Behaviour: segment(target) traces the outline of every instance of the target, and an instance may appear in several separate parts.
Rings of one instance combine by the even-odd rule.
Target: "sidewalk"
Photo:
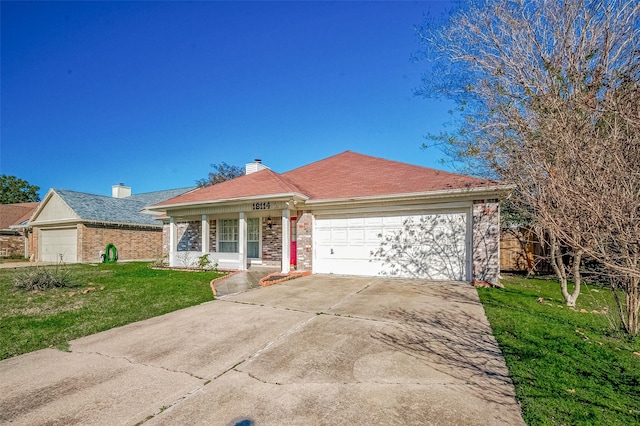
[[[280,271],[280,268],[271,266],[260,266],[252,265],[249,270],[238,272],[232,275],[222,279],[214,283],[214,287],[216,291],[216,297],[219,298],[235,294],[242,293],[251,289],[260,287],[259,280],[272,273]]]
[[[0,269],[19,268],[21,267],[38,266],[55,265],[55,262],[31,262],[27,261],[5,260],[0,261]]]

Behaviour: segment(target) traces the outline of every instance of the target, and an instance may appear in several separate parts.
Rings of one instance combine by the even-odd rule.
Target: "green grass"
[[[640,352],[640,339],[627,336],[616,328],[617,319],[610,291],[606,288],[591,286],[582,290],[575,311],[564,306],[557,281],[508,277],[502,281],[505,289],[477,289],[495,336],[501,347],[515,387],[518,400],[522,407],[524,419],[528,425],[625,425],[640,424],[640,357],[633,353]]]
[[[94,265],[69,265],[72,275],[73,286],[42,291],[14,290],[13,278],[18,270],[0,269],[0,360],[46,347],[68,348],[68,342],[73,339],[205,302],[213,299],[209,281],[221,275],[213,272],[193,272],[150,269],[147,263],[119,263]]]

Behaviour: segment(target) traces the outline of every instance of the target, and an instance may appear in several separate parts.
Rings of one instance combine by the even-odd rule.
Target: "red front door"
[[[290,265],[297,266],[297,238],[296,229],[297,217],[290,217],[290,234],[291,238],[290,247]]]

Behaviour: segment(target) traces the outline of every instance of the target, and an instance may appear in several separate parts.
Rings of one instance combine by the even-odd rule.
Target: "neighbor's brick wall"
[[[473,268],[472,280],[485,281],[492,283],[497,283],[499,278],[500,264],[500,216],[498,200],[473,200],[473,218],[472,252]]]
[[[31,242],[33,250],[30,252],[32,253],[35,260],[39,259],[39,242],[40,232],[39,228],[35,227],[33,227],[31,233]]]
[[[313,217],[311,212],[305,212],[298,216],[297,224],[297,270],[312,270],[312,223]]]
[[[7,249],[7,256],[16,255],[24,256],[25,252],[25,237],[22,235],[0,235],[0,253],[4,253]]]
[[[267,227],[267,218],[262,218],[262,260],[265,262],[281,262],[282,258],[282,217],[272,217],[272,228]]]
[[[121,226],[112,226],[90,225],[80,224],[78,227],[78,261],[83,263],[94,262],[99,262],[99,252],[105,249],[106,244],[111,243],[115,245],[118,252],[119,260],[143,260],[156,259],[162,257],[162,237],[163,233],[161,228],[141,228]]]

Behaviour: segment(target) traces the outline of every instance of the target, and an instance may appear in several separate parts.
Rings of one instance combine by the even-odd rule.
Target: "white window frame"
[[[262,247],[262,221],[260,217],[252,217],[247,219],[247,256],[251,259],[261,259]],[[257,224],[258,235],[257,240],[249,240],[249,221],[252,221],[255,220]],[[258,257],[249,257],[249,252],[248,243],[251,241],[258,243]]]
[[[217,250],[220,253],[239,253],[239,219],[230,218],[228,219],[218,219],[216,224]],[[235,244],[235,251],[226,250],[226,244]],[[223,250],[223,243],[225,246],[225,250]],[[231,226],[231,230],[226,229]]]

